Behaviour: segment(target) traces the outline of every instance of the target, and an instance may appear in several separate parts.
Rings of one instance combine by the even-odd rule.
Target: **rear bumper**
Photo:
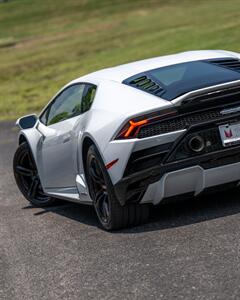
[[[193,193],[195,197],[206,189],[228,183],[240,181],[240,162],[205,170],[200,166],[197,165],[178,170],[165,173],[159,180],[154,177],[154,172],[148,174],[148,178],[142,179],[142,183],[149,181],[155,181],[154,183],[146,184],[144,188],[139,187],[139,199],[135,198],[136,201],[143,203],[151,203],[156,205],[166,198],[188,193]],[[115,185],[115,192],[121,204],[125,204],[127,197],[127,187],[132,185],[134,185],[133,180],[126,181],[126,179]]]
[[[124,177],[114,185],[115,192],[118,199],[122,205],[129,201],[134,201],[144,203],[149,203],[158,204],[161,200],[165,198],[192,192],[196,195],[200,193],[205,189],[216,186],[240,180],[240,146],[235,146],[196,157],[168,163],[163,165],[161,164]]]
[[[218,127],[223,124],[240,122],[240,115],[236,116],[229,116],[216,120],[192,126],[187,130],[181,133],[179,137],[173,142],[168,141],[160,145],[133,152],[129,158],[123,175],[120,180],[114,183],[115,194],[122,206],[127,202],[136,202],[157,204],[164,198],[170,197],[187,193],[193,193],[196,195],[208,188],[232,182],[240,181],[240,144],[227,147],[223,147]],[[188,140],[195,135],[199,135],[204,139],[205,143],[204,150],[198,153],[192,153],[188,148]],[[162,137],[154,137],[158,140]]]

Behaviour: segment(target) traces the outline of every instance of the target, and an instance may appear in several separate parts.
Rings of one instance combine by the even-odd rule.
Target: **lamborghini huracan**
[[[75,202],[93,205],[100,223],[104,229],[111,230],[138,225],[148,220],[150,205],[157,205],[162,201],[173,197],[186,195],[192,197],[211,190],[238,186],[240,179],[240,54],[228,51],[216,50],[187,52],[148,59],[101,70],[79,78],[67,84],[56,94],[39,115],[30,115],[20,118],[16,123],[21,128],[18,141],[19,145],[14,157],[13,166],[16,182],[21,192],[31,204],[40,207],[50,205],[59,198]]]

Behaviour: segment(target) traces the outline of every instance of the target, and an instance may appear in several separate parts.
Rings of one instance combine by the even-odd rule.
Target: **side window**
[[[47,123],[47,116],[49,111],[49,107],[48,106],[46,110],[44,110],[44,111],[40,117],[40,121],[44,124],[46,125]]]
[[[82,101],[82,113],[83,113],[89,110],[93,102],[95,96],[96,90],[96,86],[91,84],[86,84],[86,85],[83,96]]]
[[[80,114],[81,114],[81,103],[85,86],[84,84],[79,84],[71,86],[65,90],[54,100],[52,104],[43,115],[41,119],[47,125],[51,125],[59,122],[76,116]]]

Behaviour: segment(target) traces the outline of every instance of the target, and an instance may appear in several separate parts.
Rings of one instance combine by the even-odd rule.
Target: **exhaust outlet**
[[[196,153],[201,152],[205,147],[205,143],[203,138],[199,135],[196,135],[191,138],[190,139],[188,142],[188,146],[190,150]]]

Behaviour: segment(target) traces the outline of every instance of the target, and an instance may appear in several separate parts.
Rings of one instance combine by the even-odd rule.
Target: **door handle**
[[[64,136],[63,143],[66,143],[70,141],[70,135],[69,135],[65,137]]]

